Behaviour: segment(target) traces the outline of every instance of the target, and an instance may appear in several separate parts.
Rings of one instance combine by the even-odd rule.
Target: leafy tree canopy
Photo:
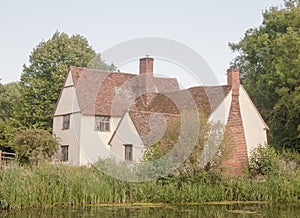
[[[14,82],[15,83],[3,84],[0,83],[0,119],[3,121],[5,121],[13,117],[13,114],[14,110],[18,104],[18,98],[20,94],[19,89],[19,84]]]
[[[64,33],[56,32],[51,39],[42,42],[34,49],[29,57],[29,65],[24,65],[20,83],[21,89],[21,96],[20,98],[21,106],[16,114],[16,118],[20,123],[21,126],[38,128],[51,130],[52,126],[52,114],[57,100],[67,73],[68,66],[87,67],[92,60],[92,66],[106,70],[114,69],[114,66],[108,66],[102,61],[100,55],[95,52],[84,37],[77,35],[69,36]]]
[[[232,66],[241,70],[242,83],[246,89],[264,118],[267,122],[270,128],[269,143],[279,148],[286,148],[300,150],[300,88],[299,86],[300,80],[300,5],[299,0],[287,0],[283,8],[273,7],[263,13],[263,23],[258,27],[247,31],[239,43],[230,43],[229,45],[234,52],[238,52],[237,57],[233,60]]]
[[[12,151],[11,147],[12,145],[14,133],[18,130],[12,127],[14,122],[13,118],[15,110],[18,107],[19,103],[18,99],[20,95],[19,84],[17,83],[1,84],[0,82],[0,150],[8,151]]]

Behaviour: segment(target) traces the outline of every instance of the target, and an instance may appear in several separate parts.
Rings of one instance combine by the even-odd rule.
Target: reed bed
[[[191,178],[173,177],[165,178],[163,182],[157,180],[155,181],[133,183],[117,180],[103,174],[98,170],[92,167],[75,167],[63,165],[44,164],[39,166],[21,167],[17,165],[13,165],[4,170],[0,170],[0,201],[2,208],[45,207],[49,207],[55,205],[73,205],[96,204],[144,203],[198,203],[228,201],[257,201],[280,202],[288,202],[295,203],[300,201],[300,175],[299,171],[293,172],[286,172],[275,177],[270,176],[266,177],[261,180],[254,180],[247,177],[239,178],[222,177],[215,174],[204,173],[200,173]]]

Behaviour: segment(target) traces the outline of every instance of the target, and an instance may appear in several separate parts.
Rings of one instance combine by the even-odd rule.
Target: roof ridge
[[[205,85],[203,86],[194,86],[190,87],[187,89],[184,90],[188,90],[194,88],[210,88],[225,87],[232,87],[228,85]]]
[[[97,69],[89,68],[81,67],[73,66],[69,66],[69,69],[75,69],[83,71],[88,71],[101,72],[110,73],[117,74],[119,73],[124,74],[135,75],[137,74],[123,72],[119,72],[106,70]]]
[[[180,114],[168,113],[160,112],[146,111],[142,110],[128,109],[128,112],[132,111],[135,112],[147,113],[152,114],[160,114],[171,115],[180,117]]]

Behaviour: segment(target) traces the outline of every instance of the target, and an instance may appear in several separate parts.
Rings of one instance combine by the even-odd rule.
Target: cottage
[[[235,145],[233,155],[225,164],[236,173],[240,172],[247,162],[252,150],[259,145],[267,143],[266,132],[268,128],[240,82],[238,70],[227,70],[227,85],[219,86],[205,86],[193,87],[186,90],[180,90],[176,78],[158,78],[153,76],[153,58],[146,57],[140,60],[140,75],[116,72],[108,72],[74,67],[70,67],[53,115],[53,134],[60,139],[61,147],[59,152],[55,155],[55,159],[75,165],[84,165],[95,162],[100,158],[108,158],[112,156],[117,160],[140,161],[148,145],[152,144],[161,139],[169,121],[180,116],[181,112],[187,108],[195,108],[202,111],[212,123],[218,122],[230,128],[232,139]]]

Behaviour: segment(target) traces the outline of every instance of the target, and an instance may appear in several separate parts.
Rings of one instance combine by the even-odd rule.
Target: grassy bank
[[[53,205],[72,205],[91,204],[132,203],[134,202],[169,203],[216,202],[221,201],[257,201],[280,202],[299,202],[300,190],[300,174],[299,170],[291,172],[284,172],[274,177],[270,176],[266,177],[259,181],[251,179],[247,177],[241,178],[235,178],[221,177],[212,173],[203,172],[191,178],[176,177],[164,179],[163,181],[155,181],[135,183],[126,182],[114,179],[103,174],[94,168],[80,167],[73,167],[61,165],[39,165],[41,166],[29,167],[12,166],[4,170],[0,170],[0,200],[3,208],[52,206]]]

